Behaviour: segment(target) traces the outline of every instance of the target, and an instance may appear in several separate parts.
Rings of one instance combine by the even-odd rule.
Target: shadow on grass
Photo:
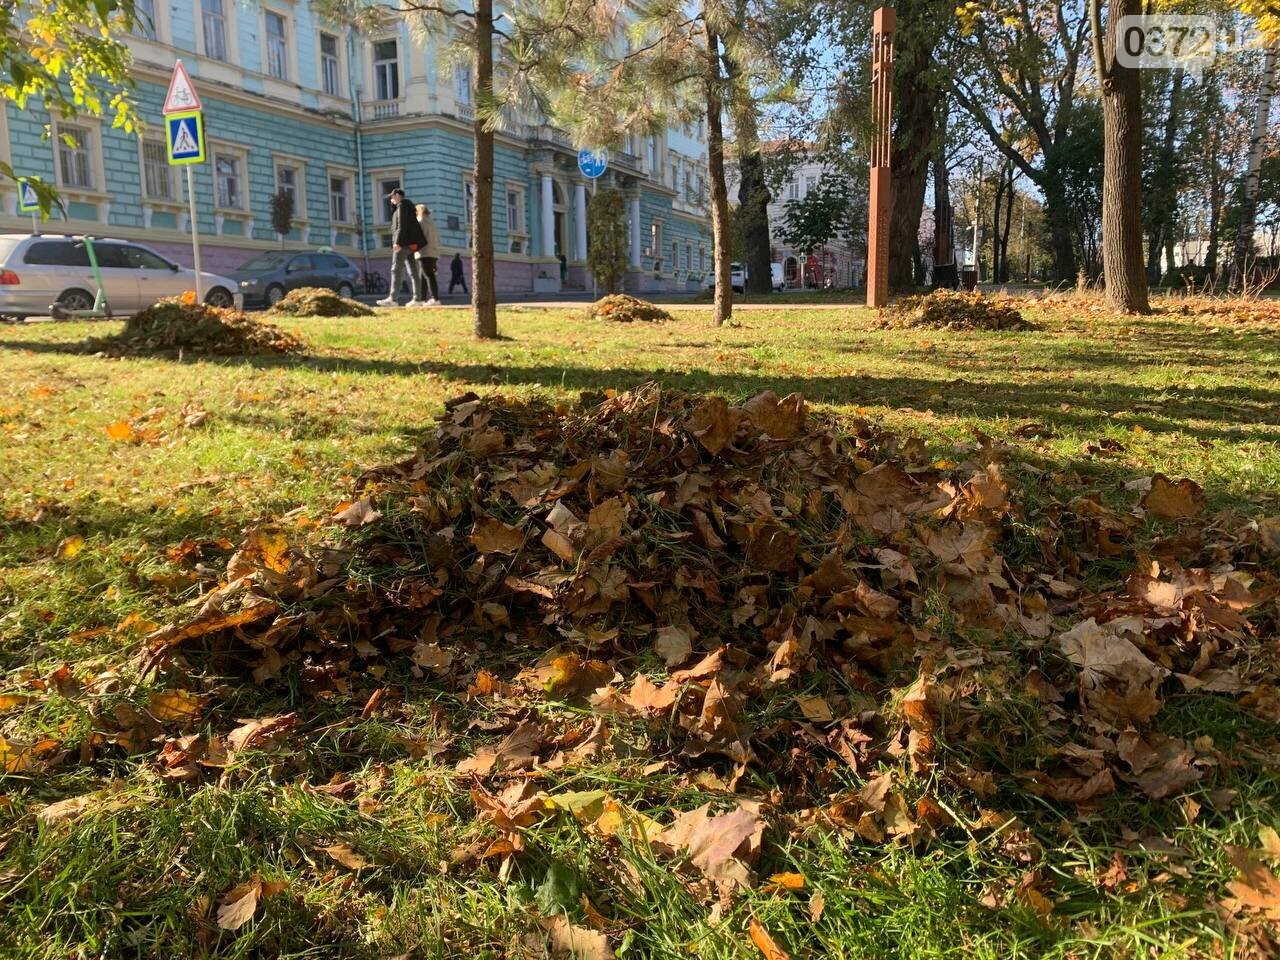
[[[228,358],[187,358],[184,362],[245,365],[264,370],[301,368],[326,373],[342,372],[383,376],[432,376],[462,385],[518,385],[577,390],[624,389],[654,380],[674,388],[744,397],[769,388],[781,394],[797,391],[813,402],[840,405],[928,406],[944,399],[951,413],[979,417],[1035,420],[1066,430],[1100,430],[1115,414],[1124,414],[1124,424],[1159,434],[1183,434],[1206,440],[1280,442],[1280,390],[1267,386],[1218,386],[1181,393],[1175,388],[1139,386],[1066,376],[1049,380],[970,381],[962,376],[945,380],[914,376],[871,376],[852,371],[849,376],[801,376],[642,367],[595,368],[586,366],[477,364],[385,359],[320,354],[297,357],[259,356]],[[3,340],[3,348],[44,353],[83,353],[78,344]],[[1100,365],[1102,358],[1080,353],[1081,366]],[[1113,365],[1134,362],[1118,356]]]

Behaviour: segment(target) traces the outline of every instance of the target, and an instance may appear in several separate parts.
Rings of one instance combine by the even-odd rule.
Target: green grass
[[[0,712],[0,734],[27,742],[47,735],[72,754],[53,765],[0,778],[0,955],[28,957],[388,957],[536,957],[537,912],[560,908],[582,922],[581,892],[609,919],[621,957],[731,958],[759,956],[745,932],[754,915],[797,957],[1232,957],[1234,936],[1212,907],[1231,875],[1223,844],[1255,844],[1259,825],[1278,825],[1275,766],[1254,761],[1222,766],[1192,791],[1202,810],[1117,796],[1094,812],[1054,811],[1014,782],[1000,784],[990,807],[1032,824],[1037,853],[1014,856],[1004,834],[965,821],[916,849],[771,828],[759,872],[800,871],[806,889],[777,895],[754,889],[718,910],[643,844],[609,845],[562,814],[527,830],[527,850],[503,873],[495,861],[454,863],[454,853],[483,834],[454,759],[415,759],[407,742],[437,735],[440,710],[459,734],[483,709],[393,666],[376,683],[404,689],[406,699],[365,722],[358,715],[371,686],[318,702],[289,684],[269,692],[194,664],[192,683],[214,696],[198,730],[225,731],[235,718],[298,709],[302,723],[287,752],[249,752],[223,777],[183,786],[159,778],[147,749],[100,748],[89,766],[75,756],[114,711],[143,702],[156,678],[134,685],[141,630],[130,615],[165,623],[219,579],[229,552],[204,542],[196,563],[174,561],[167,551],[184,540],[236,542],[247,524],[274,519],[301,535],[331,512],[363,469],[406,456],[448,398],[469,390],[569,396],[658,380],[669,386],[742,398],[767,387],[922,440],[941,458],[983,434],[1015,445],[1015,479],[1038,510],[1066,478],[1079,474],[1127,509],[1126,482],[1158,472],[1199,481],[1214,508],[1254,517],[1280,513],[1280,336],[1259,327],[1210,327],[1188,319],[1044,318],[1042,331],[1004,334],[877,330],[862,308],[741,310],[736,326],[714,329],[707,310],[681,310],[665,325],[594,323],[577,311],[502,310],[502,342],[474,342],[466,310],[380,312],[374,319],[291,321],[316,347],[309,358],[233,360],[98,359],[75,347],[113,324],[0,327],[0,692],[22,692],[66,663],[95,684]],[[636,757],[562,769],[539,783],[548,793],[601,788],[654,816],[722,797],[714,784],[671,770],[653,773],[642,749]],[[1222,750],[1275,736],[1226,700],[1172,698],[1159,720],[1171,735],[1211,735]],[[237,934],[220,933],[210,919],[218,897],[253,874],[288,884]],[[106,789],[111,801],[66,824],[40,826],[33,814],[46,802]],[[108,424],[155,409],[156,443],[110,440]],[[998,719],[1013,750],[1037,751],[1012,699]],[[347,842],[370,862],[356,874],[334,865],[318,847]],[[1033,872],[1054,906],[1044,919],[1013,892]],[[354,780],[365,804],[308,791],[335,778]],[[1120,849],[1129,878],[1111,891],[1097,882]],[[1138,848],[1126,831],[1164,837],[1179,854]],[[780,784],[811,803],[839,785]],[[661,734],[633,724],[614,735],[640,747]],[[193,403],[209,412],[204,424],[181,426]],[[60,558],[58,543],[80,535],[81,552]],[[565,705],[535,704],[546,716],[576,717]],[[909,795],[946,789],[924,781],[907,783]],[[1119,445],[1113,454],[1087,452],[1105,438]],[[1210,799],[1220,789],[1237,791],[1230,806]]]

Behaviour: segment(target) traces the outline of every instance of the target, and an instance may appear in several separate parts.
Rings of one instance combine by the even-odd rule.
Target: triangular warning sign
[[[193,120],[185,119],[178,123],[177,130],[174,137],[172,152],[175,156],[182,156],[199,153],[199,145],[193,130]]]
[[[202,109],[201,101],[195,91],[190,78],[180,58],[175,63],[173,72],[162,111],[163,114],[196,111]]]

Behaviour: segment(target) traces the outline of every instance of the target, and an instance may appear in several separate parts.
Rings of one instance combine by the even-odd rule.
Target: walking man
[[[395,306],[398,302],[396,298],[407,270],[412,288],[412,298],[405,306],[424,306],[425,302],[422,297],[422,282],[415,253],[425,245],[425,237],[417,217],[415,208],[401,188],[395,188],[388,197],[395,207],[392,217],[391,226],[393,253],[391,286],[387,297],[376,302],[382,306]]]
[[[464,293],[469,293],[465,279],[463,265],[460,253],[455,253],[451,263],[450,269],[451,273],[448,293],[452,294],[456,285],[460,285]]]

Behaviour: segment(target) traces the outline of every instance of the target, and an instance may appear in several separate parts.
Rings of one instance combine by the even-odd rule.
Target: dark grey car
[[[272,251],[258,255],[230,273],[244,297],[246,305],[274,305],[290,291],[302,287],[319,287],[331,289],[345,297],[352,297],[360,285],[361,271],[354,263],[342,255],[330,252]]]

